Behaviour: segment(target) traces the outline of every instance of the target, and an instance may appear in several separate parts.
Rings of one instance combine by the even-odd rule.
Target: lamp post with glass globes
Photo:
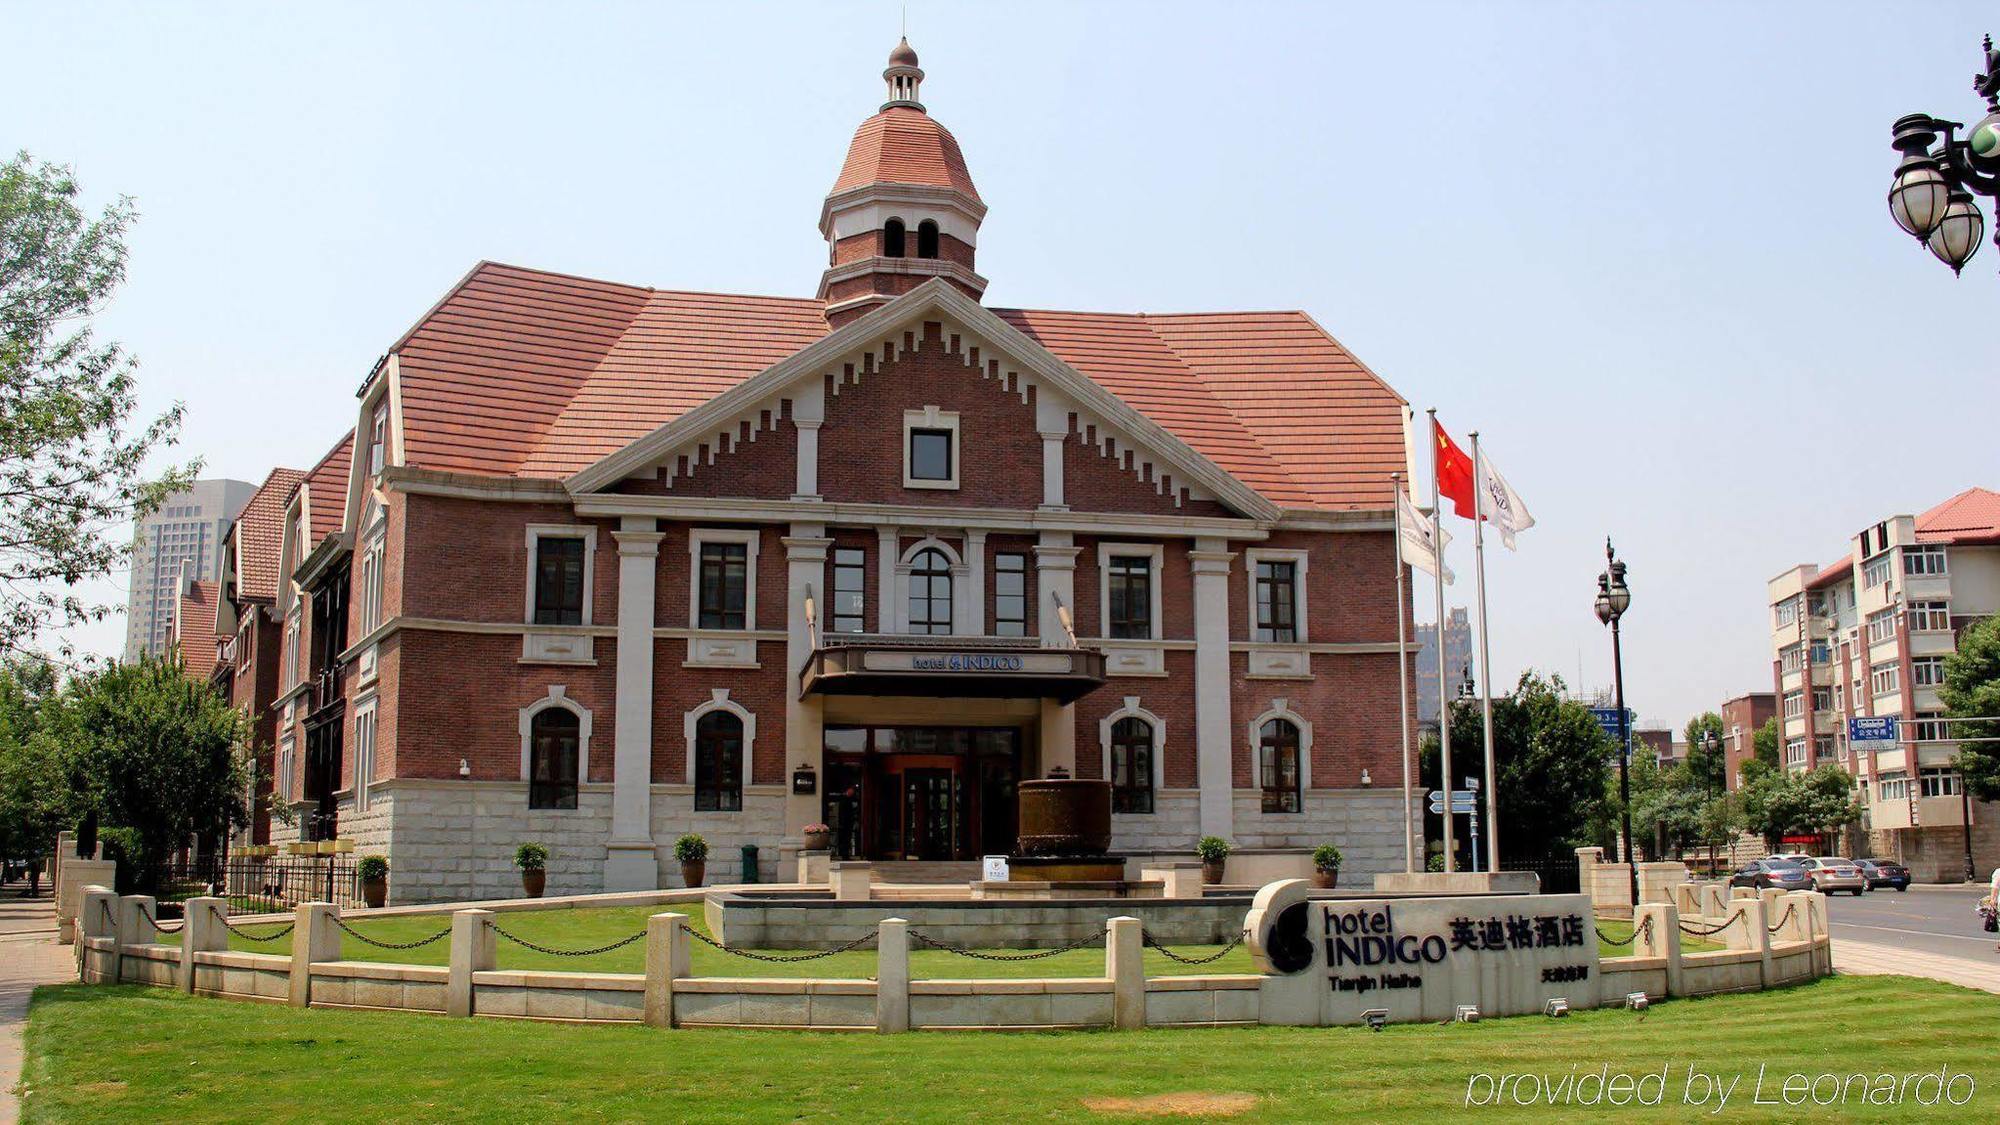
[[[1916,238],[1957,274],[1976,252],[1985,230],[1985,220],[1973,198],[1973,192],[2000,199],[2000,55],[1988,35],[1983,42],[1985,72],[1974,75],[1973,88],[1987,101],[1988,113],[1960,140],[1955,134],[1964,125],[1924,114],[1909,114],[1894,122],[1892,147],[1902,154],[1888,197],[1892,218],[1905,232]]]
[[[1623,690],[1620,621],[1630,604],[1631,594],[1625,580],[1626,565],[1617,559],[1608,536],[1606,546],[1607,570],[1599,575],[1595,609],[1600,622],[1610,627],[1613,641],[1615,706],[1618,722],[1620,793],[1625,862],[1630,880],[1632,901],[1636,910],[1639,894],[1631,824],[1629,779],[1630,735]]]
[[[1726,774],[1727,760],[1717,761],[1718,756],[1721,752],[1721,740],[1713,727],[1704,731],[1703,746],[1709,757],[1708,767],[1704,771],[1704,785],[1708,806],[1706,813],[1711,821],[1703,827],[1709,838],[1709,873],[1711,878],[1716,876],[1716,841],[1714,832],[1713,809],[1715,798],[1714,778],[1718,769]]]

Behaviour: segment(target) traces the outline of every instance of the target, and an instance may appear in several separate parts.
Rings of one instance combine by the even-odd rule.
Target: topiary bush
[[[544,869],[550,852],[546,846],[533,842],[520,844],[517,848],[514,857],[515,865],[524,870]]]
[[[684,863],[702,862],[706,860],[709,850],[708,844],[700,834],[690,833],[679,836],[674,845],[674,854],[677,861]]]
[[[1224,861],[1231,854],[1232,848],[1228,841],[1220,837],[1211,835],[1200,838],[1195,849],[1198,857],[1204,862],[1211,863]]]

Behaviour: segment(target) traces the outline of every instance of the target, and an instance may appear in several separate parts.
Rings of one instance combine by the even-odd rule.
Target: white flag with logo
[[[1455,581],[1452,572],[1440,563],[1440,547],[1449,542],[1449,536],[1438,522],[1424,515],[1415,507],[1408,494],[1399,487],[1397,491],[1397,520],[1404,561],[1410,565],[1438,577],[1447,585]]]
[[[1523,501],[1492,465],[1482,450],[1477,457],[1475,486],[1478,490],[1482,513],[1499,533],[1504,546],[1511,550],[1515,549],[1515,535],[1535,525],[1535,521]]]

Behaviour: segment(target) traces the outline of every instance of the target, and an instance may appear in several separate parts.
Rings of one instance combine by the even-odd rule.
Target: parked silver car
[[[1809,857],[1798,861],[1811,875],[1814,889],[1824,893],[1847,891],[1856,896],[1862,895],[1868,888],[1868,879],[1859,866],[1849,859],[1841,857]]]

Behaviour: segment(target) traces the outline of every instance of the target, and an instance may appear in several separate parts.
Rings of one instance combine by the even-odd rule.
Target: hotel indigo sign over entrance
[[[871,671],[898,671],[951,673],[1044,674],[1066,674],[1073,670],[1071,655],[1064,653],[1029,652],[1021,653],[996,653],[888,650],[866,652],[862,668]]]
[[[1308,1025],[1360,1024],[1370,1009],[1387,1009],[1390,1021],[1450,1020],[1459,1005],[1476,1005],[1485,1016],[1540,1012],[1550,998],[1564,997],[1574,1009],[1597,1004],[1598,953],[1589,898],[1582,895],[1508,895],[1423,898],[1307,900],[1305,881],[1291,880],[1263,887],[1246,918],[1250,946],[1262,972],[1263,1022]]]

